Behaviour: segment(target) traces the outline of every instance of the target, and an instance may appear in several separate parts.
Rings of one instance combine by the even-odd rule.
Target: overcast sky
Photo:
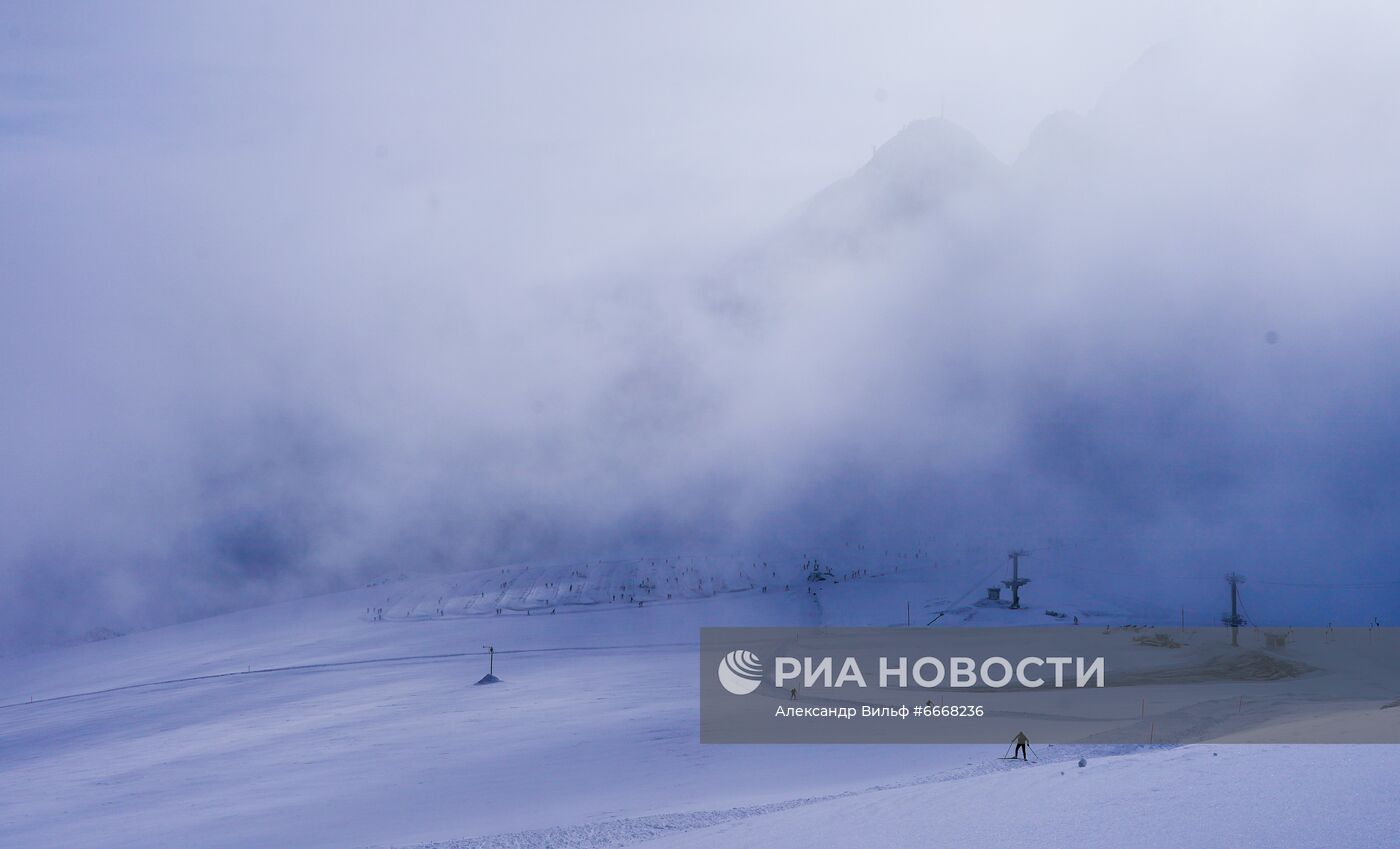
[[[1327,572],[1370,582],[1393,576],[1395,485],[1394,253],[1397,14],[1388,4],[1046,3],[636,4],[7,4],[0,12],[0,572],[11,585],[0,642],[43,641],[95,626],[138,627],[404,569],[467,568],[519,558],[739,546],[782,548],[852,537],[914,541],[962,536],[997,548],[1082,538],[1077,564],[1115,562],[1130,572],[1217,571],[1250,552],[1279,578]]]

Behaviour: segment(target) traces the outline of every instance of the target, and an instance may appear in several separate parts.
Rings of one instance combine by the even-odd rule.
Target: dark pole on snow
[[[1225,576],[1225,580],[1230,584],[1231,592],[1231,610],[1228,617],[1222,617],[1225,623],[1232,628],[1232,646],[1238,646],[1238,627],[1246,622],[1238,613],[1238,584],[1245,582],[1245,576],[1232,572]]]
[[[1019,588],[1030,581],[1019,576],[1019,558],[1029,556],[1029,552],[1022,550],[1017,550],[1009,553],[1009,557],[1013,564],[1013,577],[1010,581],[1003,580],[1003,584],[1012,590],[1013,598],[1009,609],[1019,609]]]

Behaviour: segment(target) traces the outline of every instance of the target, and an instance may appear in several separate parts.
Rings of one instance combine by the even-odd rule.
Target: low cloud
[[[579,87],[565,58],[509,63],[483,32],[539,46],[563,37],[526,15],[449,21],[478,25],[462,55],[417,19],[386,35],[359,12],[320,25],[295,17],[239,16],[210,41],[179,19],[136,42],[154,49],[141,59],[102,34],[24,11],[6,25],[17,49],[0,79],[0,179],[5,187],[0,355],[0,574],[8,583],[0,643],[18,645],[66,638],[95,626],[142,627],[403,570],[467,569],[520,559],[685,549],[795,551],[856,541],[957,551],[1039,545],[1047,567],[1108,575],[1134,597],[1215,598],[1196,577],[1236,567],[1280,580],[1383,581],[1398,508],[1395,248],[1387,224],[1396,219],[1395,21],[1382,10],[1358,9],[1320,23],[1299,11],[1256,31],[1225,14],[1184,35],[1146,20],[1103,19],[1080,36],[1084,55],[1044,72],[1046,86],[1097,93],[1070,111],[1033,94],[1001,105],[979,98],[967,129],[926,102],[891,107],[920,84],[919,66],[899,50],[862,127],[798,150],[783,134],[816,118],[784,84],[783,55],[813,67],[868,73],[888,27],[862,29],[862,62],[780,46],[768,64],[737,58],[761,88],[736,105],[707,87],[733,73],[703,27],[671,90],[622,62],[589,68],[583,78],[632,86],[609,94]],[[978,94],[1014,79],[1033,90],[1038,69],[1004,55]],[[1169,37],[1099,85],[1096,71],[1153,34]],[[994,138],[979,138],[977,115],[1029,115],[1045,117],[1020,133],[988,118]],[[1394,608],[1400,594],[1382,588],[1352,601],[1357,617]],[[746,167],[713,165],[721,192],[694,165],[731,161],[762,139],[755,127],[774,128]],[[1306,616],[1309,598],[1277,593],[1270,616]],[[974,16],[945,22],[972,36],[998,30]],[[714,125],[704,110],[757,123]],[[653,43],[632,54],[666,66]]]

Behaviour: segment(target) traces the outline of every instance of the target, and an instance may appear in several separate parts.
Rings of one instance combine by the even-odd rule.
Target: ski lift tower
[[[494,675],[494,645],[484,645],[482,647],[488,650],[488,673],[475,683],[478,685],[484,685],[500,683],[501,679]]]
[[[1231,594],[1231,609],[1229,614],[1222,616],[1222,622],[1232,628],[1232,646],[1238,646],[1238,627],[1246,624],[1246,620],[1238,614],[1238,585],[1245,582],[1245,576],[1232,572],[1225,576],[1225,580],[1230,584]]]
[[[1013,595],[1010,609],[1020,609],[1019,598],[1019,587],[1029,583],[1029,579],[1019,577],[1019,558],[1029,556],[1029,552],[1022,550],[1016,550],[1008,553],[1013,565],[1013,577],[1008,580],[1003,580],[1002,584],[1011,589]]]

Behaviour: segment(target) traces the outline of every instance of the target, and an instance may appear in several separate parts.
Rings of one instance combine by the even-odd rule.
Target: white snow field
[[[810,592],[797,557],[765,567],[753,557],[682,557],[505,568],[386,581],[373,586],[0,661],[0,847],[145,847],[594,846],[789,846],[1376,847],[1397,845],[1397,747],[1306,746],[1042,747],[1038,765],[997,760],[1001,746],[701,746],[698,741],[698,628],[702,625],[902,625],[951,606],[950,624],[1047,624],[1046,605],[1095,624],[1130,621],[1126,605],[1054,584],[1036,585],[1035,606],[1019,613],[971,605],[985,576],[907,555],[862,556],[862,576],[837,567],[835,579]],[[486,645],[495,645],[498,685],[472,686],[487,670]]]

